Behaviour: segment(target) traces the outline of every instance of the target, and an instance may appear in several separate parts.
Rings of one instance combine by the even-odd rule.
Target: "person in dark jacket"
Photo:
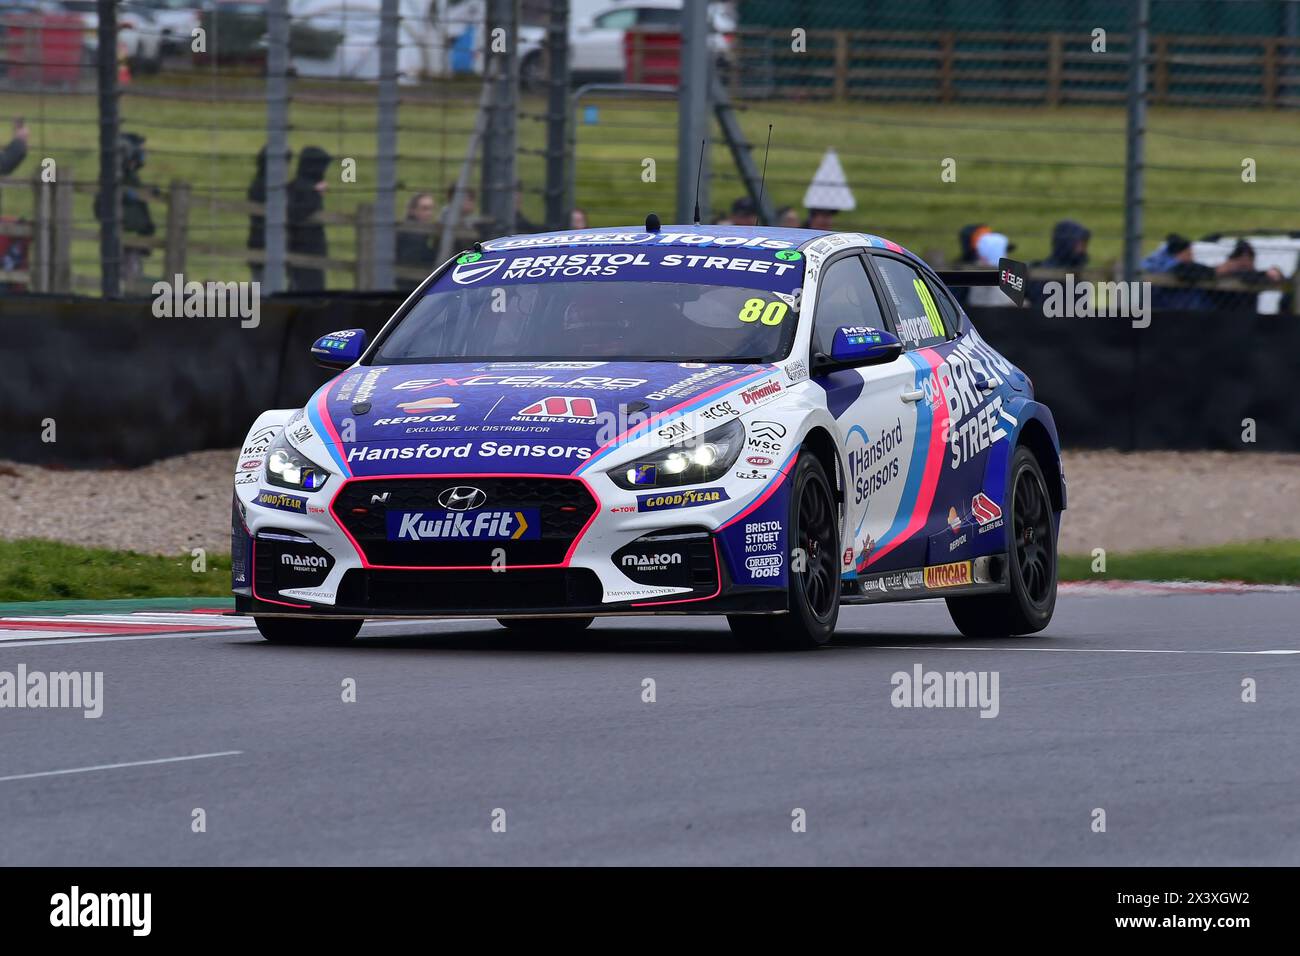
[[[437,209],[433,193],[423,192],[414,195],[408,202],[405,221],[412,228],[401,228],[397,229],[396,261],[399,266],[431,270],[436,256],[432,235],[428,228],[433,224]],[[398,287],[413,288],[416,283],[406,280],[399,280]]]
[[[325,174],[333,159],[323,148],[308,145],[300,153],[295,177],[288,186],[287,220],[288,226],[287,244],[289,253],[304,255],[327,256],[328,250],[324,223],[307,221],[323,211],[323,196],[326,189]],[[325,289],[325,270],[318,267],[289,266],[289,291],[300,292],[317,292]]]
[[[27,143],[29,136],[29,131],[22,117],[14,121],[13,127],[14,133],[13,138],[0,152],[0,176],[6,175],[16,169],[26,156],[27,152]]]
[[[1235,259],[1231,257],[1215,268],[1194,261],[1191,241],[1177,234],[1171,233],[1162,246],[1142,261],[1141,268],[1144,273],[1169,275],[1181,282],[1191,283],[1221,277],[1235,278],[1250,269],[1253,263],[1253,251],[1249,261],[1239,256]],[[1156,286],[1152,288],[1151,303],[1154,309],[1183,311],[1212,310],[1216,308],[1216,293],[1211,289],[1192,287]]]
[[[146,197],[157,193],[144,185],[139,174],[146,160],[145,137],[135,133],[125,132],[119,135],[118,149],[121,178],[120,198],[121,204],[121,231],[144,237],[151,236],[156,232]],[[147,248],[129,246],[123,242],[121,278],[126,284],[140,277],[144,258],[151,254]],[[96,219],[101,221],[104,217],[103,199],[100,193],[95,194],[93,209]]]
[[[1087,249],[1091,234],[1089,229],[1077,221],[1065,218],[1056,223],[1051,234],[1049,255],[1045,259],[1031,263],[1031,268],[1070,272],[1083,269],[1088,263]],[[1028,283],[1027,298],[1033,302],[1042,302],[1044,298],[1044,286],[1046,281],[1060,281],[1058,278]]]
[[[257,156],[255,175],[246,193],[246,197],[250,203],[265,205],[267,198],[267,148],[264,144]],[[265,216],[261,214],[250,214],[247,246],[249,250],[261,251],[265,249]],[[264,264],[260,262],[249,261],[249,265],[254,281],[262,281]]]
[[[1231,264],[1234,268],[1230,277],[1248,285],[1260,286],[1281,282],[1286,278],[1278,268],[1272,267],[1266,270],[1257,270],[1255,249],[1247,240],[1239,239],[1229,254],[1225,265]],[[1211,294],[1215,307],[1218,311],[1230,313],[1256,313],[1258,308],[1258,292],[1250,291],[1241,292],[1212,290]]]

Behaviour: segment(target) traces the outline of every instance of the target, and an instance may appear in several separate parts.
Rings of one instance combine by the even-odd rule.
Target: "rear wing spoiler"
[[[1001,258],[997,270],[950,270],[937,272],[938,278],[950,287],[996,286],[1018,306],[1023,305],[1027,281],[1027,268],[1025,264],[1016,260]]]

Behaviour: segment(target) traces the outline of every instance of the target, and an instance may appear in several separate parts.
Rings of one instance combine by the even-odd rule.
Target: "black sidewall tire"
[[[829,612],[823,617],[816,614],[808,604],[803,586],[796,581],[795,573],[792,566],[788,571],[790,616],[788,623],[794,642],[804,646],[820,646],[829,642],[834,633],[840,608],[840,582],[838,573],[834,573],[831,580],[832,602]],[[828,543],[830,557],[837,572],[840,534],[840,509],[829,481],[818,459],[806,451],[800,454],[792,486],[788,526],[790,530],[789,550],[792,564],[795,550],[802,546],[799,519],[799,506],[806,489],[810,483],[820,484],[832,511],[832,540]]]
[[[1030,633],[1039,631],[1046,627],[1053,615],[1057,592],[1058,565],[1056,516],[1051,506],[1051,500],[1042,471],[1033,454],[1025,446],[1019,446],[1013,458],[1010,504],[1011,530],[1008,543],[1009,573],[1011,591],[1024,626],[1023,632]],[[1034,602],[1029,596],[1017,555],[1015,516],[1015,495],[1021,474],[1027,469],[1039,486],[1039,493],[1047,503],[1048,539],[1045,546],[1050,559],[1049,579],[1050,583],[1049,593],[1041,604]]]

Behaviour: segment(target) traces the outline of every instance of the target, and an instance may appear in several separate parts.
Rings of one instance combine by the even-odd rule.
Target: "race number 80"
[[[759,298],[747,299],[738,315],[740,321],[748,323],[759,322],[764,325],[771,326],[779,325],[787,314],[788,308],[786,304],[778,300],[768,302]]]

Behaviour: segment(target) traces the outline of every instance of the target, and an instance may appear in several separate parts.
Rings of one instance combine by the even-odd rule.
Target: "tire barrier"
[[[372,337],[403,300],[397,296],[343,294],[324,297],[276,297],[262,301],[259,325],[244,329],[237,318],[155,318],[149,300],[110,301],[47,296],[0,297],[0,458],[57,467],[133,467],[190,451],[238,446],[256,415],[267,408],[300,406],[332,373],[314,365],[307,352],[314,339],[337,328],[365,328]],[[1071,448],[1300,451],[1300,403],[1286,401],[1300,364],[1300,319],[1289,316],[1234,315],[1226,319],[1211,313],[1155,313],[1149,328],[1137,329],[1121,319],[1051,319],[1021,309],[973,309],[971,315],[982,336],[1030,375],[1039,398],[1052,407],[1063,444]],[[1243,442],[1247,418],[1254,422],[1254,445]]]

